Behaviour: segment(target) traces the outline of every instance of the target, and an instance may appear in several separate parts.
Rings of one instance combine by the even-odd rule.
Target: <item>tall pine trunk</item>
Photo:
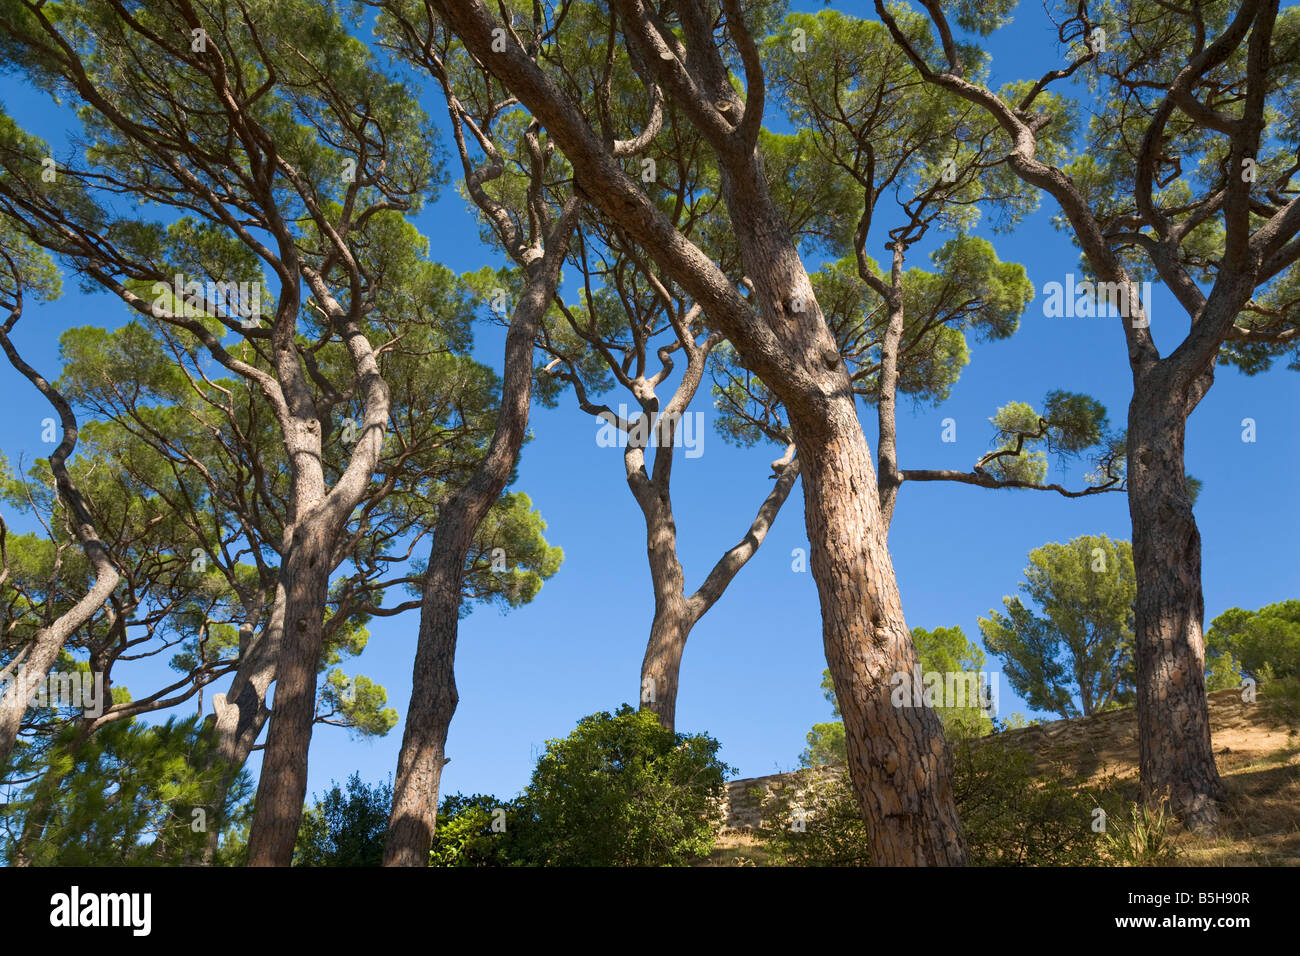
[[[675,714],[680,668],[686,642],[695,621],[684,591],[684,574],[676,551],[676,530],[667,490],[647,482],[636,496],[645,516],[647,532],[647,547],[654,597],[654,614],[641,670],[641,707],[656,714],[665,728],[675,730]],[[672,454],[670,447],[660,449],[657,454]]]
[[[1203,598],[1201,582],[1201,542],[1187,488],[1184,463],[1185,411],[1162,387],[1164,377],[1152,375],[1138,380],[1128,416],[1128,496],[1133,533],[1133,559],[1139,584],[1135,608],[1140,774],[1144,799],[1152,803],[1168,797],[1173,812],[1191,826],[1211,826],[1219,819],[1215,803],[1224,793],[1212,749],[1204,675]]]
[[[278,581],[269,619],[259,633],[247,640],[241,635],[241,662],[227,693],[214,695],[211,733],[216,737],[215,752],[209,762],[209,768],[217,767],[221,774],[218,790],[213,797],[213,822],[210,826],[201,861],[206,866],[214,862],[221,833],[226,823],[228,794],[237,776],[245,765],[270,715],[267,699],[279,660],[287,596],[283,581]],[[255,620],[245,624],[250,630],[257,625]]]
[[[423,590],[411,702],[407,714],[394,787],[394,798],[382,862],[386,866],[427,866],[434,831],[447,736],[459,699],[454,674],[464,564],[478,521],[464,510],[452,520],[449,516],[439,520]]]
[[[432,5],[464,42],[527,107],[569,159],[581,190],[697,301],[734,346],[743,364],[758,375],[787,408],[802,470],[812,569],[821,599],[824,643],[844,717],[851,775],[876,863],[962,865],[967,855],[956,812],[943,733],[933,709],[891,706],[889,681],[895,672],[910,672],[916,660],[883,534],[875,471],[857,414],[849,375],[823,317],[792,238],[769,193],[756,141],[761,114],[732,123],[745,110],[715,45],[715,21],[696,5],[677,6],[686,50],[674,53],[635,0],[613,1],[628,43],[692,118],[718,157],[722,191],[751,292],[747,303],[708,257],[679,233],[633,180],[573,103],[515,42],[493,50],[497,18],[482,2],[434,0]]]
[[[817,306],[808,276],[762,179],[762,163],[756,154],[752,162],[722,176],[723,194],[734,218],[743,218],[747,227],[736,232],[749,277],[768,297],[759,304],[774,313],[770,323],[803,361],[796,382],[768,383],[786,404],[803,474],[811,569],[817,584],[822,614],[824,648],[844,720],[849,769],[876,865],[965,865],[966,853],[951,782],[951,762],[938,715],[929,707],[893,706],[891,677],[898,673],[911,673],[917,662],[886,541],[875,470],[858,415],[847,370]],[[802,313],[816,311],[818,320],[810,323]]]
[[[533,377],[532,356],[537,330],[554,296],[581,203],[571,197],[545,241],[545,252],[534,249],[524,264],[528,280],[511,319],[506,339],[501,404],[488,450],[471,477],[440,509],[421,597],[421,613],[410,700],[399,758],[383,861],[384,866],[427,866],[435,827],[447,735],[458,702],[454,666],[465,563],[480,523],[503,491],[517,465],[529,418]]]
[[[306,520],[296,528],[285,575],[286,597],[281,652],[277,667],[273,711],[257,789],[255,813],[249,840],[249,866],[286,866],[290,864],[307,788],[308,750],[315,713],[318,671],[324,631],[324,616],[331,570],[330,557],[334,536],[324,522]]]

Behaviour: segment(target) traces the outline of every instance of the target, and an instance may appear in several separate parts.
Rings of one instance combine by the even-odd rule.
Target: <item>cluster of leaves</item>
[[[568,737],[549,741],[526,790],[511,802],[488,795],[449,795],[441,801],[429,864],[450,867],[545,866],[654,866],[691,864],[708,855],[721,820],[725,778],[733,770],[717,760],[718,741],[704,734],[686,735],[665,730],[654,714],[625,705],[612,714],[604,712],[585,717]],[[338,785],[304,815],[295,852],[295,866],[378,866],[392,799],[392,784],[365,785],[354,773],[345,790]]]
[[[970,865],[997,866],[1080,866],[1097,864],[1102,861],[1103,844],[1091,827],[1098,798],[1083,788],[1081,779],[1062,768],[1037,768],[1033,753],[1003,743],[996,735],[984,740],[960,739],[954,742],[954,792],[970,851]]]
[[[367,786],[354,771],[343,789],[336,781],[323,798],[305,810],[299,828],[294,854],[294,866],[331,866],[354,867],[378,866],[382,862],[384,838],[391,810],[393,789],[390,781]]]
[[[1090,396],[1055,389],[1046,395],[1041,411],[1024,402],[1012,402],[1002,406],[990,420],[994,427],[994,447],[981,461],[979,467],[997,479],[1038,484],[1047,477],[1049,454],[1061,462],[1077,458],[1087,452],[1094,469],[1085,476],[1090,486],[1110,485],[1122,480],[1125,470],[1126,439],[1124,433],[1111,430],[1106,408]]]
[[[1126,541],[1084,534],[1064,544],[1050,543],[1031,552],[1021,589],[1029,604],[1018,597],[1004,597],[1005,612],[992,611],[978,622],[987,648],[1002,659],[1004,671],[1014,690],[1036,710],[1055,712],[1068,719],[1132,703],[1136,676],[1133,652],[1136,584],[1131,545]]]
[[[1300,600],[1289,600],[1268,605],[1253,612],[1234,607],[1217,616],[1206,633],[1207,683],[1211,690],[1240,686],[1243,673],[1260,682],[1300,675]]]
[[[519,859],[534,865],[623,866],[685,865],[709,854],[721,819],[726,776],[733,771],[717,758],[719,742],[706,734],[680,734],[665,729],[653,712],[637,710],[625,704],[612,714],[603,712],[584,718],[568,737],[549,741],[527,788],[514,806],[518,832],[514,838]]]
[[[130,718],[111,722],[83,740],[77,723],[66,723],[46,748],[19,747],[3,773],[8,780],[30,779],[30,784],[10,790],[8,802],[0,810],[0,823],[7,832],[5,862],[11,865],[20,851],[28,864],[43,866],[98,866],[175,865],[200,861],[208,841],[208,827],[226,821],[216,862],[237,862],[238,832],[251,814],[251,781],[242,771],[227,788],[223,779],[226,769],[208,753],[213,743],[194,716],[149,726]],[[34,829],[39,838],[19,838]]]
[[[467,796],[453,794],[444,798],[439,807],[437,825],[430,853],[430,865],[445,867],[491,867],[521,864],[525,861],[518,858],[518,849],[513,841],[517,829],[509,825],[515,806],[491,796],[478,794]]]

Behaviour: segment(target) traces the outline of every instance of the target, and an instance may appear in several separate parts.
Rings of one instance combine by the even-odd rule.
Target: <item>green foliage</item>
[[[1295,732],[1300,733],[1300,676],[1272,680],[1259,689],[1258,698],[1266,713],[1272,718],[1286,724]]]
[[[1216,681],[1224,686],[1240,686],[1240,674],[1234,683],[1222,684],[1235,669],[1260,681],[1300,675],[1300,600],[1288,600],[1268,605],[1255,611],[1248,611],[1234,607],[1217,616],[1206,633],[1206,654],[1209,673],[1217,674]]]
[[[514,807],[491,796],[453,794],[444,798],[439,808],[435,833],[431,848],[430,865],[445,867],[491,867],[509,865],[514,862],[512,841],[514,832],[510,825]]]
[[[1081,866],[1099,863],[1101,845],[1090,825],[1096,800],[1082,788],[1083,781],[1060,768],[1037,769],[1033,753],[1003,743],[996,735],[978,740],[963,738],[954,742],[954,795],[970,851],[971,866]]]
[[[870,865],[869,845],[861,812],[854,797],[847,768],[829,774],[807,767],[788,776],[782,788],[766,794],[760,809],[759,838],[780,864],[791,866],[859,867]]]
[[[913,628],[911,632],[923,673],[929,672],[974,674],[983,672],[987,663],[983,650],[968,639],[960,627],[940,628],[931,631],[921,628]],[[992,732],[994,728],[991,715],[975,700],[964,707],[950,706],[935,707],[948,734],[979,737]]]
[[[327,866],[350,867],[378,866],[382,863],[384,838],[391,810],[393,790],[391,781],[368,785],[361,780],[358,773],[353,773],[343,789],[336,781],[323,799],[305,810],[300,825],[294,851],[293,865],[317,867]]]
[[[395,709],[386,706],[387,694],[385,689],[364,675],[347,676],[338,670],[333,670],[327,676],[320,690],[320,709],[326,710],[330,716],[319,718],[324,722],[341,724],[360,736],[384,736],[397,724],[398,715]]]
[[[721,816],[725,776],[734,771],[717,759],[718,742],[705,734],[686,735],[665,730],[654,714],[624,705],[613,714],[604,712],[585,717],[568,737],[549,741],[529,784],[515,805],[518,831],[514,839],[521,861],[534,865],[605,866],[689,865],[709,854]]]
[[[962,29],[980,36],[987,36],[1010,21],[1017,0],[959,0],[948,0],[942,6]]]
[[[539,592],[544,582],[558,572],[563,560],[563,549],[549,544],[544,535],[547,524],[525,493],[507,492],[501,496],[478,527],[465,585],[466,597],[483,603],[496,602],[503,610],[519,607],[531,601]]]
[[[1043,612],[1038,615],[1018,597],[1004,597],[1005,613],[990,610],[990,618],[978,621],[986,647],[1003,661],[1004,671],[1013,688],[1035,709],[1055,712],[1066,718],[1127,704],[1133,699],[1135,672],[1133,657],[1133,605],[1136,598],[1136,582],[1130,543],[1086,534],[1064,544],[1052,543],[1031,552],[1020,591]]]
[[[1041,413],[1028,403],[1015,401],[1003,406],[989,419],[995,429],[995,448],[981,460],[982,469],[996,479],[1037,484],[1045,481],[1049,454],[1063,463],[1090,450],[1094,470],[1085,476],[1090,485],[1112,484],[1123,477],[1126,450],[1123,435],[1111,431],[1105,406],[1088,395],[1054,389],[1046,395]]]
[[[1144,804],[1130,803],[1125,814],[1108,814],[1103,841],[1110,862],[1122,866],[1168,866],[1177,864],[1178,850],[1172,838],[1173,816],[1162,801],[1154,810]]]
[[[110,722],[82,741],[76,723],[65,724],[51,745],[39,753],[18,747],[3,775],[10,779],[34,776],[32,782],[10,795],[0,814],[7,832],[25,837],[7,842],[4,859],[11,864],[20,850],[32,866],[107,866],[174,865],[199,861],[208,842],[208,828],[227,821],[222,843],[229,843],[251,812],[249,776],[239,773],[220,807],[223,768],[211,759],[212,737],[204,733],[195,716],[147,726],[129,717]]]
[[[1028,440],[1042,432],[1041,417],[1033,407],[1023,402],[1012,402],[1001,407],[990,419],[996,430],[997,452],[1012,452],[1004,457],[993,458],[982,467],[999,480],[1009,480],[1037,483],[1043,482],[1047,472],[1046,454],[1039,450],[1025,452],[1019,438],[1025,435],[1026,443],[1033,444]]]
[[[1241,688],[1244,676],[1240,664],[1228,649],[1211,655],[1207,638],[1207,649],[1205,682],[1207,692]]]
[[[830,764],[843,763],[847,758],[847,747],[843,720],[815,723],[806,736],[807,748],[799,754],[800,765],[804,767],[812,767]]]
[[[1028,719],[1023,713],[1015,712],[1003,720],[995,720],[995,732],[1024,729],[1030,727],[1042,724],[1042,720],[1038,718],[1032,719]]]

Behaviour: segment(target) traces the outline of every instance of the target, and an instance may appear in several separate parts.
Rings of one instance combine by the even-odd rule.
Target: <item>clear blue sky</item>
[[[525,784],[546,739],[567,734],[581,716],[634,700],[652,608],[642,519],[624,483],[620,451],[596,446],[596,423],[565,400],[554,410],[535,409],[516,488],[527,492],[548,522],[547,538],[565,549],[565,564],[531,605],[506,615],[482,608],[463,621],[456,664],[461,703],[451,727],[443,790],[513,795]],[[792,549],[807,547],[798,487],[760,551],[695,630],[685,653],[678,707],[678,729],[709,732],[722,742],[722,757],[747,777],[794,767],[810,724],[830,716],[818,686],[824,663],[815,586],[810,574],[792,572]],[[1300,524],[1294,477],[1300,470],[1300,376],[1280,368],[1251,380],[1221,368],[1215,386],[1189,421],[1187,468],[1205,483],[1196,511],[1201,530],[1207,622],[1229,606],[1252,608],[1300,595],[1294,544]],[[1118,319],[1044,318],[1042,286],[1077,270],[1077,250],[1048,221],[1057,209],[1049,202],[1013,234],[993,238],[1002,259],[1023,262],[1038,292],[1012,341],[972,346],[971,363],[943,406],[900,410],[900,459],[903,467],[968,467],[989,445],[988,415],[1013,398],[1036,403],[1053,387],[1090,393],[1107,405],[1113,423],[1124,422],[1131,383]],[[958,625],[978,641],[976,620],[1013,593],[1031,548],[1087,533],[1130,537],[1126,500],[1116,493],[1071,502],[1052,494],[929,484],[904,486],[890,541],[909,625],[929,628]],[[769,485],[770,448],[737,451],[709,430],[701,458],[678,458],[673,493],[688,588],[694,588],[723,551],[740,539]],[[107,295],[81,295],[71,281],[61,301],[30,311],[14,337],[25,357],[48,375],[57,375],[57,335],[75,324],[120,324],[127,310]],[[357,770],[368,781],[386,778],[395,768],[401,723],[385,739],[357,741],[337,728],[318,727],[312,744],[309,794]],[[1062,62],[1054,31],[1037,4],[1024,4],[1017,21],[991,39],[995,82],[1038,74]],[[391,705],[404,715],[409,695],[417,616],[373,621],[369,648],[355,667],[387,687]],[[417,220],[431,240],[433,257],[458,270],[475,269],[500,257],[477,241],[478,229],[454,189]],[[0,446],[13,464],[49,453],[38,437],[48,411],[30,385],[2,362],[0,381],[8,412],[0,418]],[[22,126],[56,144],[66,141],[67,117],[13,76],[0,77],[0,100]],[[1168,294],[1157,288],[1151,329],[1165,353],[1186,332],[1187,318]],[[484,326],[475,349],[480,359],[500,368],[501,332]],[[142,667],[119,676],[138,695],[163,674],[164,667]],[[1029,711],[1002,680],[1002,714]],[[941,421],[956,419],[958,443],[941,443]],[[1081,484],[1084,465],[1063,474],[1052,463],[1052,478]],[[1241,420],[1257,421],[1257,442],[1241,442]],[[870,2],[835,4],[849,13],[871,17]],[[441,102],[430,95],[425,107],[442,124]],[[705,395],[695,406],[712,414]]]

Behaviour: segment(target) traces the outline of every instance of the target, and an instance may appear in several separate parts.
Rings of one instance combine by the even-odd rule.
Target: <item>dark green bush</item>
[[[446,867],[493,867],[510,865],[515,862],[512,843],[514,832],[512,825],[514,806],[489,795],[466,796],[454,794],[444,798],[439,808],[436,830],[430,853],[430,865]]]
[[[345,791],[336,781],[324,798],[304,812],[296,840],[293,865],[319,867],[323,866],[368,867],[381,865],[385,835],[392,803],[393,790],[391,781],[370,786],[361,781],[359,774],[354,773],[347,782]]]
[[[549,741],[526,790],[514,804],[508,827],[515,827],[509,843],[517,861],[533,865],[590,866],[649,866],[690,864],[709,855],[721,817],[726,775],[733,771],[717,759],[718,741],[704,734],[685,735],[664,730],[653,713],[624,706],[613,715],[604,712],[585,717],[568,737]]]

